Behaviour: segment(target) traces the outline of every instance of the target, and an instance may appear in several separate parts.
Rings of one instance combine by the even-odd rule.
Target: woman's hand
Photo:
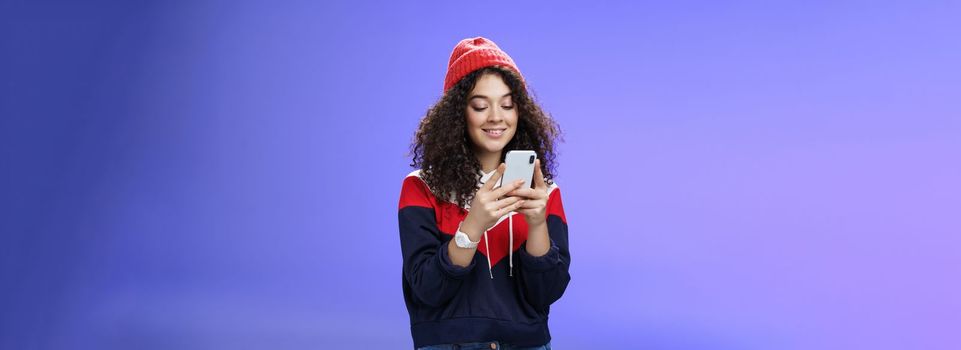
[[[505,184],[495,190],[494,186],[500,179],[507,165],[501,163],[490,178],[476,193],[471,203],[470,210],[461,227],[461,231],[467,233],[473,241],[479,240],[484,231],[493,226],[501,216],[516,210],[525,204],[526,199],[516,196],[504,196],[510,192],[519,189],[523,184],[524,180],[518,180],[510,184]]]
[[[513,196],[524,198],[523,202],[516,211],[524,215],[529,226],[540,226],[546,223],[546,206],[548,198],[548,186],[546,185],[540,165],[540,160],[535,160],[535,172],[533,177],[534,183],[534,188],[519,188],[507,194]]]

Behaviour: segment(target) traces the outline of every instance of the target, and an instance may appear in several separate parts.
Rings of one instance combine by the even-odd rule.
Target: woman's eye
[[[476,107],[472,106],[472,109],[478,112],[482,111],[487,109],[487,107]]]
[[[514,108],[514,106],[513,105],[509,105],[507,106],[503,106],[501,107],[507,110],[510,110]]]

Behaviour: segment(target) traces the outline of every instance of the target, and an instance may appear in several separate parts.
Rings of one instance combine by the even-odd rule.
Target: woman
[[[488,39],[478,37],[461,40],[452,51],[445,80],[444,94],[421,121],[412,148],[414,170],[403,182],[399,207],[399,223],[403,263],[403,291],[411,322],[411,332],[416,349],[551,349],[548,322],[549,306],[562,296],[570,280],[567,226],[559,190],[553,182],[556,139],[559,133],[558,127],[530,97],[521,74],[511,58]],[[509,150],[533,150],[538,154],[532,188],[521,188],[522,181],[495,186],[505,170],[504,157]]]

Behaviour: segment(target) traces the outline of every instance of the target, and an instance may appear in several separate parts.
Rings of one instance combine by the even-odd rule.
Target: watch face
[[[471,242],[466,234],[462,232],[457,232],[455,235],[455,242],[458,247],[465,248],[472,248],[476,243]]]

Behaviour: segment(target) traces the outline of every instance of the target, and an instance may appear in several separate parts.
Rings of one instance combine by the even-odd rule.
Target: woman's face
[[[516,131],[518,118],[517,111],[511,97],[511,91],[498,74],[483,74],[477,81],[468,96],[467,111],[467,120],[468,134],[473,144],[475,152],[490,153],[499,153],[513,137]]]

